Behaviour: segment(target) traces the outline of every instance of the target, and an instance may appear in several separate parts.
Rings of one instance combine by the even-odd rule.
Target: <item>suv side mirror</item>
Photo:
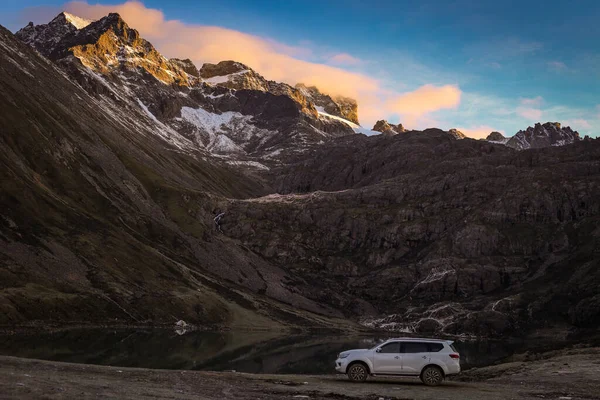
[[[381,348],[377,348],[375,351],[377,352],[375,353],[380,353],[381,352]]]

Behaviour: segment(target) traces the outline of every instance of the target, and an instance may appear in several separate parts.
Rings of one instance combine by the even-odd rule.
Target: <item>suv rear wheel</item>
[[[350,380],[356,382],[364,382],[367,378],[368,374],[368,370],[366,366],[364,364],[360,363],[355,363],[350,365],[348,369],[347,374]]]
[[[443,371],[439,367],[433,366],[427,366],[422,372],[420,377],[423,383],[429,386],[436,386],[442,383],[444,379]]]

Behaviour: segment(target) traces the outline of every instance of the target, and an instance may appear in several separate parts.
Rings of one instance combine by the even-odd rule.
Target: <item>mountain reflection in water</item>
[[[219,332],[188,332],[182,335],[167,329],[145,330],[79,329],[49,333],[0,336],[0,354],[5,355],[65,362],[144,368],[202,370],[232,370],[251,373],[308,374],[334,374],[333,363],[340,351],[356,348],[369,348],[389,337],[385,336],[374,337],[315,335],[293,335],[276,332],[255,332],[241,331]],[[465,368],[485,366],[499,361],[517,352],[526,351],[522,341],[457,341],[455,345],[461,354],[461,365]]]

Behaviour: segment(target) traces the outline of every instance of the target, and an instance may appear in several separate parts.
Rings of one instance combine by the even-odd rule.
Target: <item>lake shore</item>
[[[438,387],[426,387],[415,379],[370,378],[366,383],[357,384],[347,381],[345,376],[329,375],[263,375],[232,372],[218,372],[163,370],[115,367],[65,363],[0,356],[0,391],[2,398],[15,399],[76,399],[86,398],[171,399],[275,399],[290,398],[333,399],[413,399],[417,400],[434,398],[454,400],[473,399],[499,400],[504,399],[600,399],[600,347],[562,350],[543,354],[514,356],[511,362],[488,367],[470,370]]]

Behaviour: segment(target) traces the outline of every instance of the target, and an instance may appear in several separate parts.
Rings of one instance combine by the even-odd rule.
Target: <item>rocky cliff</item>
[[[521,130],[507,141],[506,145],[515,149],[520,150],[553,146],[560,146],[574,143],[581,140],[579,133],[573,130],[569,127],[561,127],[561,124],[557,122],[548,122],[543,124],[537,123],[532,127],[528,127],[525,131]]]
[[[330,138],[355,133],[348,125],[339,121],[320,117],[314,105],[298,90],[288,85],[267,80],[243,64],[227,61],[215,65],[206,64],[199,71],[190,60],[167,59],[133,29],[117,14],[111,14],[97,21],[75,25],[62,13],[48,24],[37,26],[30,24],[15,35],[54,61],[93,96],[107,96],[112,98],[114,107],[121,109],[136,108],[144,112],[164,139],[187,151],[203,151],[228,157],[232,163],[242,163],[251,168],[265,169],[267,165],[272,158],[284,157],[291,151],[303,151]]]
[[[71,24],[61,28],[27,26],[17,36],[33,46],[53,29],[59,39],[48,55],[55,63],[50,63],[4,30],[0,30],[0,123],[2,127],[0,219],[0,323],[15,324],[33,321],[167,323],[180,319],[203,325],[269,327],[313,325],[349,328],[356,322],[369,326],[421,333],[511,335],[543,330],[582,333],[600,327],[600,140],[591,140],[520,151],[494,143],[469,139],[456,130],[431,129],[376,136],[355,135],[343,118],[320,110],[300,89],[269,81],[235,61],[203,66],[199,71],[189,61],[165,59],[115,14],[88,24],[57,19],[49,25]],[[126,49],[136,46],[146,60],[130,58]],[[549,137],[561,127],[542,125]],[[213,218],[225,212],[217,227]]]
[[[295,86],[303,95],[317,107],[320,107],[325,113],[345,119],[359,125],[358,114],[358,105],[356,100],[342,96],[330,96],[321,92],[316,86],[307,86],[302,83],[300,83]]]
[[[380,132],[387,135],[394,135],[394,134],[406,132],[406,131],[402,124],[398,124],[396,125],[388,123],[386,120],[381,120],[377,121],[373,128],[373,132],[374,131]]]

